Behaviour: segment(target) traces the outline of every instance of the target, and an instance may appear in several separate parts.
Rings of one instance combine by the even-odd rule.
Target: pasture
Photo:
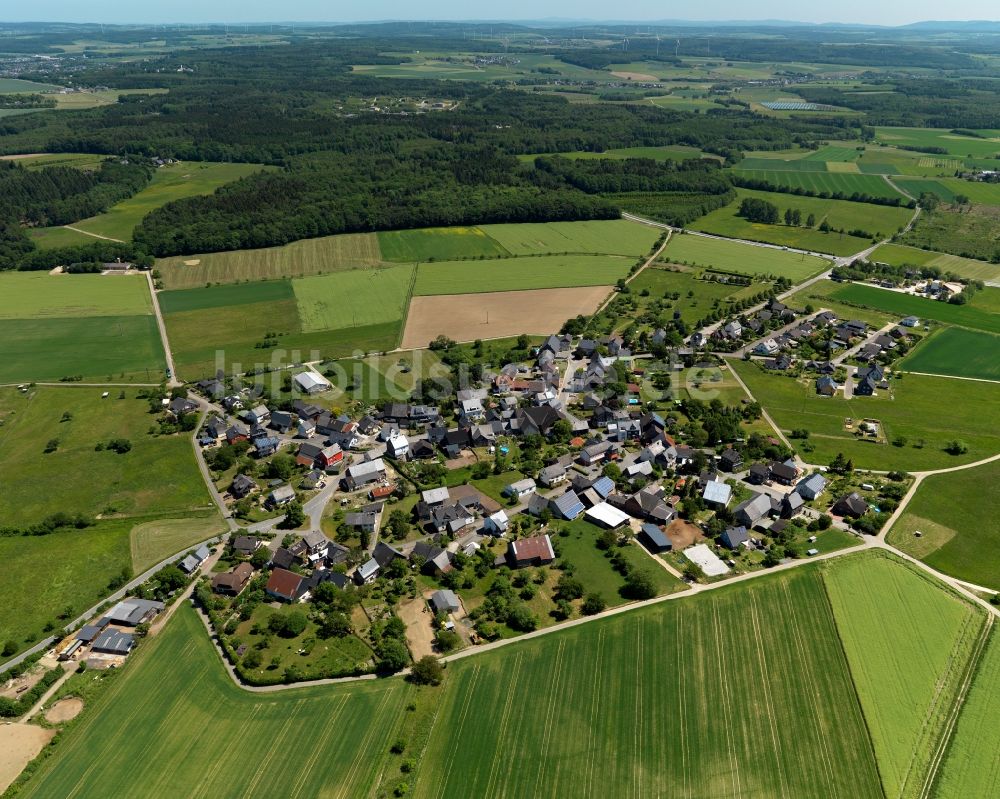
[[[512,255],[558,254],[602,254],[607,255],[642,256],[648,254],[661,234],[661,230],[642,224],[619,219],[576,222],[562,222],[484,225],[479,228]]]
[[[414,291],[415,296],[513,291],[598,285],[609,286],[626,277],[634,261],[625,257],[568,255],[560,256],[515,257],[498,260],[437,262],[432,264],[425,263],[418,265]]]
[[[1000,482],[1000,463],[993,462],[972,469],[930,476],[923,481],[916,493],[888,534],[888,541],[901,550],[921,559],[930,566],[954,577],[991,588],[1000,590],[1000,534],[995,523],[1000,516],[1000,495],[992,488]]]
[[[881,246],[870,256],[870,260],[883,262],[892,265],[908,265],[937,267],[944,272],[949,272],[968,280],[995,281],[1000,279],[1000,265],[958,256],[920,249],[903,245],[887,244]]]
[[[566,320],[581,314],[590,315],[611,293],[606,286],[482,293],[473,296],[456,295],[415,296],[411,299],[401,345],[405,349],[422,348],[439,335],[445,335],[457,341],[517,336],[521,333],[547,335],[560,328]]]
[[[292,282],[296,302],[303,332],[370,326],[404,319],[414,277],[414,266],[398,266],[376,270],[356,270],[325,275],[300,278]]]
[[[143,315],[152,313],[152,304],[146,279],[138,275],[50,275],[45,272],[7,272],[0,275],[0,319],[35,319],[53,317],[77,317]]]
[[[762,247],[736,242],[687,234],[673,236],[661,257],[667,260],[710,268],[722,271],[750,275],[771,275],[788,278],[795,284],[824,271],[831,263],[823,258],[766,247]]]
[[[762,168],[746,168],[742,163],[740,168],[733,171],[736,176],[752,180],[765,181],[770,184],[791,190],[801,189],[819,194],[834,194],[839,193],[849,197],[856,194],[889,199],[905,199],[880,176],[837,171],[813,170],[781,170]],[[813,161],[798,161],[789,163],[808,164],[818,163]]]
[[[902,145],[916,147],[939,147],[945,149],[950,155],[960,158],[994,158],[1000,151],[1000,141],[995,139],[970,137],[952,133],[948,130],[919,128],[895,127],[875,127],[877,142],[887,145]]]
[[[681,318],[687,325],[694,325],[699,320],[704,318],[711,312],[716,301],[722,301],[740,292],[742,288],[711,281],[698,279],[698,274],[691,271],[677,271],[651,266],[638,275],[630,284],[633,294],[640,304],[647,305],[654,300],[662,300],[666,294],[679,294],[678,300],[669,299],[670,315],[676,312],[681,314]],[[632,323],[631,318],[623,318],[620,323],[625,327]],[[649,298],[642,297],[642,291],[649,291]]]
[[[786,434],[793,429],[804,428],[812,431],[804,458],[814,463],[828,463],[839,453],[853,459],[857,468],[915,470],[940,468],[973,462],[1000,452],[1000,430],[982,423],[1000,413],[1000,385],[942,377],[907,374],[904,379],[894,380],[890,396],[883,390],[876,397],[828,398],[816,395],[812,381],[801,381],[786,376],[766,373],[754,364],[730,359],[729,364],[746,383],[751,393],[763,406]],[[873,418],[882,420],[888,441],[902,435],[907,444],[901,447],[858,440],[844,426],[844,419]],[[968,453],[951,456],[943,450],[945,442],[953,439],[963,440],[968,446]],[[942,408],[941,396],[948,396],[947,408]]]
[[[133,571],[138,574],[153,566],[162,560],[186,549],[226,530],[225,524],[215,510],[207,513],[193,514],[189,516],[142,522],[134,527],[130,532],[130,552]]]
[[[960,213],[951,210],[939,208],[933,212],[922,214],[912,229],[902,237],[902,243],[929,250],[948,253],[982,261],[1000,260],[1000,208],[974,205]]]
[[[830,294],[835,299],[845,302],[874,308],[877,310],[903,317],[913,315],[923,319],[931,319],[945,323],[993,333],[1000,333],[1000,315],[969,305],[955,305],[867,285],[852,283],[840,286]]]
[[[363,234],[347,234],[300,240],[283,246],[164,258],[157,261],[156,266],[167,289],[191,288],[209,283],[231,283],[289,278],[376,266],[382,259],[378,235],[367,233]]]
[[[910,371],[1000,381],[1000,336],[957,328],[946,328],[934,333],[924,341],[899,364],[899,368]]]
[[[388,261],[405,262],[446,261],[450,259],[482,257],[491,258],[508,254],[505,249],[478,227],[449,227],[380,232],[377,237],[382,257]]]

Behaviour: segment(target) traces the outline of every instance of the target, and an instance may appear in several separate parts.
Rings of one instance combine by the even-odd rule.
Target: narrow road
[[[69,225],[62,226],[65,228],[81,234],[99,239],[119,243],[126,243],[123,241],[115,238],[109,237],[94,233]]]
[[[176,371],[165,325],[159,304],[151,271],[144,271],[148,284],[154,313],[159,331],[169,373],[169,378],[167,382],[168,387],[178,387],[182,385],[177,378]]]

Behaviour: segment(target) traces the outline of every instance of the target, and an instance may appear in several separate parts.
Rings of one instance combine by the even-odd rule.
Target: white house
[[[293,380],[300,390],[308,394],[316,394],[332,389],[331,383],[316,373],[311,371],[307,371],[294,375]]]
[[[397,432],[396,434],[390,437],[386,443],[386,448],[389,456],[398,459],[404,458],[409,453],[409,443],[407,438],[403,435]]]

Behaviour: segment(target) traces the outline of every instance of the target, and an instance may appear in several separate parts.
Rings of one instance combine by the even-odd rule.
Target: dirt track
[[[566,320],[579,314],[591,314],[613,290],[608,286],[583,287],[456,295],[417,296],[412,298],[401,345],[402,349],[425,348],[431,340],[442,334],[458,341],[516,336],[520,334],[546,335],[556,332]]]

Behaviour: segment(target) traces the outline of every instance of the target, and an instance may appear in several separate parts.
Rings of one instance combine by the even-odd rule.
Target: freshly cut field
[[[867,285],[853,283],[837,287],[831,296],[842,301],[870,307],[903,317],[913,315],[923,319],[931,319],[946,323],[994,333],[1000,333],[1000,316],[970,305],[955,305]]]
[[[687,234],[674,236],[661,257],[668,260],[708,267],[724,271],[752,275],[774,275],[788,278],[795,284],[826,270],[831,263],[823,258],[766,247],[760,247],[742,243]]]
[[[488,258],[506,255],[507,251],[478,227],[449,227],[382,232],[376,234],[382,256],[386,261],[409,262],[418,262],[431,260],[444,261],[449,259],[484,256]]]
[[[601,285],[614,285],[618,279],[626,278],[634,260],[619,256],[594,256],[571,255],[567,256],[538,256],[479,261],[455,261],[418,265],[414,292],[415,296],[450,294],[466,294]]]
[[[223,252],[158,259],[156,266],[167,289],[191,288],[209,283],[228,283],[295,277],[375,266],[381,261],[378,237],[374,234],[345,234],[297,241],[280,247]]]
[[[920,249],[903,245],[885,244],[880,247],[870,256],[870,260],[883,262],[892,265],[909,265],[938,267],[942,270],[951,272],[963,278],[986,281],[1000,280],[1000,265],[942,253]]]
[[[530,255],[542,253],[565,253],[639,256],[648,254],[663,231],[646,225],[625,220],[599,220],[595,221],[484,225],[479,228],[513,255]]]
[[[301,278],[292,282],[299,316],[303,332],[361,327],[403,320],[414,277],[414,267],[407,265],[374,270],[355,270],[327,275]]]
[[[842,558],[824,564],[825,581],[833,613],[868,726],[887,797],[922,797],[925,781],[968,668],[986,618],[981,610],[947,590],[929,576],[880,553],[866,553],[858,557]]]
[[[889,533],[888,541],[903,551],[921,559],[933,568],[962,580],[1000,591],[1000,531],[995,523],[1000,516],[1000,493],[993,488],[1000,483],[1000,462],[995,461],[985,465],[952,473],[929,476],[922,482],[915,495]]]
[[[412,297],[401,344],[402,349],[422,348],[439,335],[445,335],[457,341],[515,336],[523,333],[545,335],[558,330],[566,320],[581,314],[590,314],[607,298],[611,290],[610,286],[485,293],[470,295],[444,295]]]
[[[765,181],[773,185],[795,189],[802,189],[818,193],[840,193],[845,195],[862,194],[875,197],[906,199],[879,176],[853,173],[804,170],[782,170],[763,168],[748,169],[741,164],[740,168],[734,171],[735,175],[751,180]],[[810,164],[817,163],[812,161],[791,162],[789,163]]]
[[[38,169],[53,166],[68,166],[86,170],[97,170],[101,164],[108,156],[100,154],[72,153],[38,153],[19,156],[0,156],[0,160],[16,159],[20,165],[30,169]]]
[[[152,313],[152,305],[147,281],[140,275],[50,275],[44,272],[8,272],[0,275],[0,319],[36,319],[44,317],[77,317],[143,315]]]
[[[822,464],[828,463],[840,452],[853,459],[857,468],[915,470],[940,468],[974,462],[1000,452],[1000,429],[982,422],[1000,415],[1000,385],[941,377],[909,374],[902,380],[893,381],[892,397],[882,390],[877,397],[829,398],[817,396],[812,382],[764,372],[755,364],[730,359],[729,364],[746,383],[750,391],[785,433],[797,428],[811,430],[809,461]],[[888,441],[903,435],[908,445],[900,447],[857,440],[843,425],[847,419],[877,418],[882,421]],[[944,451],[945,441],[960,439],[968,445],[968,453],[961,455],[950,455]],[[948,397],[946,406],[942,406],[941,397]]]
[[[1000,336],[957,328],[946,328],[932,335],[922,343],[899,364],[899,368],[910,371],[1000,381]]]
[[[967,696],[933,795],[938,799],[967,799],[971,797],[987,797],[1000,795],[1000,729],[996,722],[1000,715],[1000,691],[996,690],[1000,682],[1000,634],[994,629],[971,688]]]

